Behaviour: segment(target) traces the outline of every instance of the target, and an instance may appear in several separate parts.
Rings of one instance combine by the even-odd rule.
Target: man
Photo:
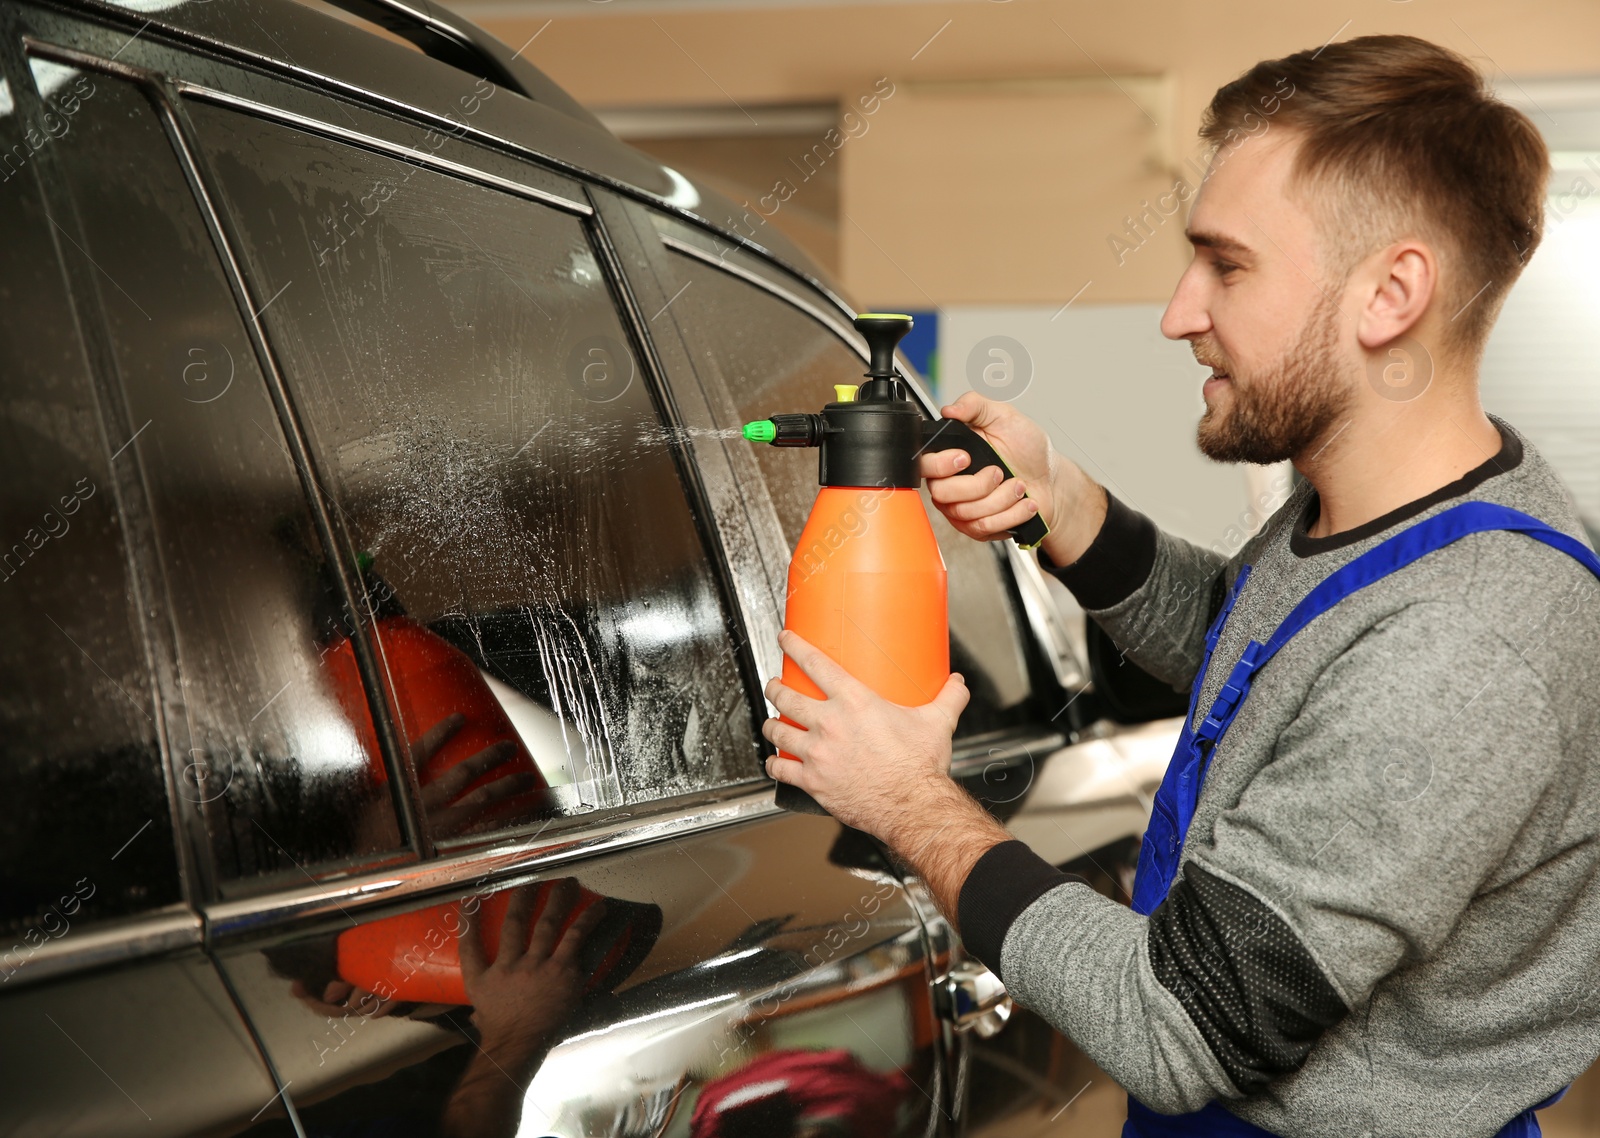
[[[1495,100],[1461,57],[1412,37],[1367,37],[1261,64],[1216,93],[1201,133],[1218,147],[1188,224],[1194,253],[1161,323],[1208,367],[1198,445],[1213,460],[1260,463],[1290,459],[1306,480],[1259,534],[1228,560],[1168,535],[1095,484],[1013,408],[968,395],[944,413],[971,423],[1011,460],[1017,478],[961,474],[958,451],[922,458],[934,502],[968,536],[993,540],[1038,509],[1052,528],[1040,556],[1135,662],[1180,689],[1195,681],[1189,720],[1151,817],[1131,912],[1040,861],[947,778],[951,732],[967,696],[958,676],[925,708],[900,708],[876,697],[812,647],[786,633],[783,646],[829,697],[813,701],[773,680],[768,698],[804,730],[769,720],[765,735],[801,761],[769,759],[772,776],[804,788],[843,821],[879,836],[924,878],[974,954],[997,970],[1015,997],[1068,1034],[1130,1093],[1128,1135],[1536,1135],[1533,1107],[1554,1096],[1600,1053],[1600,570],[1568,494],[1524,437],[1480,408],[1476,365],[1498,307],[1539,239],[1548,154],[1528,119]]]

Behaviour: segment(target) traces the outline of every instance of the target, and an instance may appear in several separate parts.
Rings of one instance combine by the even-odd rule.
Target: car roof
[[[167,0],[55,0],[57,4],[129,27],[130,34],[168,40],[207,54],[386,109],[429,118],[502,149],[509,149],[601,182],[711,230],[730,243],[753,249],[835,296],[838,290],[810,257],[769,224],[758,243],[730,228],[746,211],[712,189],[624,143],[542,71],[482,29],[429,0],[328,0],[333,4],[402,36],[422,50],[420,54],[366,29],[293,0],[229,0],[223,4]],[[518,98],[479,100],[467,119],[459,108],[475,87],[469,76],[489,80]]]

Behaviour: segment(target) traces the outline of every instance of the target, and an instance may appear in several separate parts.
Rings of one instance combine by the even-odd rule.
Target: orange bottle
[[[459,798],[495,780],[516,774],[531,775],[535,786],[498,803],[476,819],[473,829],[538,818],[551,808],[548,784],[504,709],[469,656],[408,615],[391,588],[371,568],[370,556],[364,553],[357,558],[375,618],[373,625],[405,734],[410,745],[450,714],[460,714],[466,721],[417,772],[420,785],[427,786],[452,767],[496,743],[510,744],[512,755],[476,778],[455,797]],[[341,630],[322,651],[331,686],[358,733],[368,756],[372,778],[381,785],[389,777],[370,718],[352,644]]]
[[[911,707],[931,702],[949,676],[947,571],[917,490],[828,486],[821,488],[789,566],[785,627],[799,634],[884,698]],[[783,683],[814,698],[825,698],[793,660],[784,657]]]
[[[467,903],[477,915],[486,960],[495,961],[511,893],[509,889],[369,921],[339,933],[337,941],[337,969],[339,978],[358,987],[400,1001],[465,1005],[469,1002],[461,969],[458,938],[465,926],[461,906]],[[586,971],[585,991],[616,982],[635,967],[653,945],[662,923],[657,906],[608,898],[606,914],[591,934],[580,960]],[[530,930],[550,903],[556,881],[538,883],[527,923]],[[603,898],[580,886],[579,895],[560,927],[563,934],[582,913]]]
[[[836,387],[837,399],[817,414],[782,414],[744,426],[744,438],[777,446],[819,448],[820,491],[790,563],[785,624],[883,697],[906,707],[930,703],[949,676],[947,572],[918,491],[917,458],[925,451],[962,449],[971,456],[968,475],[992,465],[1011,471],[984,438],[959,421],[927,418],[895,371],[895,347],[912,325],[912,317],[900,314],[863,314],[854,320],[871,350],[865,385]],[[782,675],[784,684],[817,699],[823,694],[787,656]],[[780,783],[776,800],[788,809],[821,812],[809,795]],[[1048,531],[1037,514],[1011,535],[1026,549],[1038,544]]]

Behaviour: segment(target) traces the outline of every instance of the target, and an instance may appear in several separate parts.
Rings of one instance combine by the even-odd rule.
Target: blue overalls
[[[1251,640],[1198,728],[1192,726],[1206,672],[1228,617],[1249,576],[1251,566],[1245,565],[1206,635],[1204,659],[1194,681],[1185,725],[1154,801],[1151,819],[1142,842],[1131,907],[1138,913],[1149,916],[1166,897],[1174,879],[1211,756],[1249,692],[1255,674],[1301,629],[1348,595],[1469,534],[1492,530],[1519,531],[1575,558],[1600,579],[1600,558],[1582,543],[1528,515],[1501,505],[1474,501],[1457,505],[1411,526],[1334,571],[1301,600],[1264,644]],[[1123,1138],[1184,1138],[1201,1135],[1229,1138],[1273,1138],[1269,1133],[1239,1118],[1214,1101],[1198,1112],[1174,1116],[1155,1113],[1131,1097]],[[1534,1111],[1556,1102],[1564,1090],[1510,1120],[1496,1138],[1538,1138],[1541,1132]]]

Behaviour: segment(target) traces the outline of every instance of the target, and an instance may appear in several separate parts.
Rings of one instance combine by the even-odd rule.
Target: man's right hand
[[[918,464],[934,503],[957,530],[979,541],[1001,540],[1037,512],[1050,528],[1043,547],[1058,566],[1070,564],[1083,554],[1099,530],[1106,512],[1105,492],[1074,463],[1055,452],[1045,431],[1010,405],[968,391],[940,414],[969,424],[1001,454],[1016,476],[1007,479],[999,468],[989,468],[972,475],[961,474],[971,460],[963,451],[951,450],[922,454]]]

